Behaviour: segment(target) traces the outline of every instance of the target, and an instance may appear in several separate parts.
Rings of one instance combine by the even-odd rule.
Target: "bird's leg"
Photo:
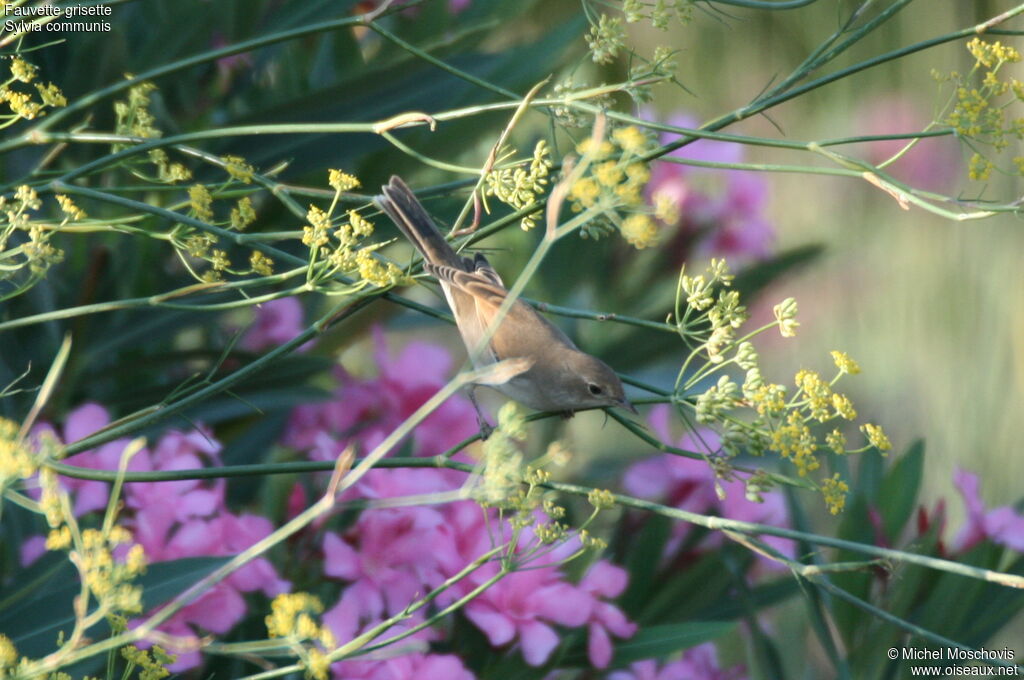
[[[467,388],[467,394],[477,413],[477,420],[482,440],[488,439],[494,429],[487,421],[475,397],[476,384],[471,383]]]
[[[567,410],[560,412],[560,415],[563,420],[568,420],[574,417],[576,411],[572,410]]]

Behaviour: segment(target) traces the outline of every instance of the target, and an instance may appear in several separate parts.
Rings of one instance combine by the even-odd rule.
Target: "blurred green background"
[[[926,496],[950,496],[953,467],[961,465],[984,476],[983,493],[992,504],[1019,499],[1024,457],[1017,455],[1024,419],[1024,271],[1018,262],[1024,235],[1013,215],[965,223],[946,221],[920,209],[902,210],[890,196],[862,181],[816,175],[766,174],[777,253],[814,243],[825,248],[821,257],[772,284],[754,306],[762,318],[783,297],[798,297],[803,325],[797,339],[784,342],[763,335],[762,345],[772,381],[789,382],[797,367],[831,370],[828,349],[843,349],[862,362],[863,374],[844,383],[864,416],[885,426],[899,452],[916,436],[927,439]],[[501,99],[409,55],[378,36],[348,29],[318,33],[156,79],[154,111],[168,133],[218,126],[267,122],[370,121],[411,109],[431,111]],[[650,106],[663,118],[682,111],[706,121],[743,105],[793,69],[858,6],[868,18],[891,3],[820,0],[804,8],[773,12],[702,3],[690,24],[660,32],[647,25],[630,26],[631,43],[648,56],[658,44],[678,49],[679,86],[657,86]],[[71,35],[67,42],[33,53],[44,74],[61,84],[71,101],[91,89],[219,45],[349,15],[362,7],[353,2],[130,2],[114,6],[114,33]],[[626,66],[595,67],[584,55],[583,27],[575,0],[513,5],[494,0],[475,0],[455,15],[444,1],[429,2],[389,25],[406,40],[418,41],[442,24],[444,37],[426,44],[432,54],[506,88],[524,93],[543,73],[591,84],[622,79]],[[947,101],[950,86],[936,84],[929,72],[967,71],[972,62],[961,39],[842,79],[727,130],[800,141],[923,129]],[[573,239],[557,249],[527,293],[556,303],[663,318],[672,269],[647,252],[638,255],[616,238],[596,243]],[[357,171],[368,191],[396,171],[419,187],[460,179],[402,155],[373,134],[238,137],[204,142],[215,153],[239,153],[263,169],[287,160],[284,179],[321,187],[327,166]],[[826,68],[827,72],[914,42],[983,21],[1014,6],[1006,1],[917,0]],[[925,140],[891,168],[905,182],[967,197],[1018,197],[1019,179],[997,174],[985,185],[966,180],[965,152],[952,137]],[[436,134],[420,129],[401,131],[402,140],[427,154],[452,162],[479,166],[508,116],[503,112],[440,126]],[[113,249],[109,266],[120,275],[103,278],[93,292],[98,300],[161,291],[163,283],[130,252]],[[644,370],[636,343],[623,343],[622,328],[588,322],[563,322],[588,350],[622,358],[624,372]],[[510,280],[540,236],[515,232],[490,241],[498,269]],[[12,377],[19,353],[44,367],[60,334],[53,328],[28,332],[9,345]],[[10,308],[80,303],[74,287],[56,280]],[[828,165],[813,154],[750,147],[749,161]],[[260,206],[261,229],[297,228],[296,219],[271,200]],[[547,131],[547,119],[534,113],[514,138],[523,154]],[[37,159],[32,148],[5,156],[0,169],[10,181]],[[588,417],[573,431],[584,441],[618,457],[606,430],[587,438]],[[89,274],[96,251],[74,253],[60,275]],[[65,151],[59,161],[70,168],[103,150],[81,144]],[[446,339],[461,357],[454,333],[418,318],[415,331]],[[428,202],[443,221],[452,221],[462,203],[444,199]],[[80,396],[109,399],[118,387],[81,383]],[[94,129],[111,128],[109,102],[89,111]],[[647,265],[663,274],[654,294],[634,274]],[[842,149],[876,161],[885,157],[879,145]],[[76,329],[101,332],[102,323],[91,317]],[[603,274],[615,279],[614,287],[576,283],[600,281]],[[628,272],[619,265],[636,256]],[[125,329],[138,319],[121,317]],[[620,96],[619,109],[632,106]]]
[[[765,303],[793,295],[800,303],[801,328],[796,339],[761,344],[774,380],[785,381],[800,367],[829,370],[829,349],[843,349],[861,362],[863,373],[845,383],[863,415],[884,425],[898,452],[917,436],[926,438],[925,497],[952,497],[951,471],[958,465],[982,474],[984,496],[992,503],[1016,502],[1024,491],[1024,456],[1020,455],[1024,429],[1024,229],[1013,214],[957,224],[919,209],[901,210],[892,198],[865,182],[843,178],[770,173],[770,213],[777,230],[780,250],[814,242],[826,246],[820,260],[766,290]],[[673,44],[681,50],[679,79],[693,94],[661,88],[654,102],[663,114],[684,108],[704,121],[744,104],[771,82],[787,75],[837,24],[841,8],[849,10],[855,3],[819,2],[805,9],[772,13],[725,7],[717,17],[698,12],[692,25],[674,33]],[[741,123],[728,129],[767,136],[806,140],[923,130],[950,94],[930,77],[930,70],[967,72],[973,62],[962,40],[935,47],[833,83],[770,111],[769,115]],[[910,4],[904,11],[836,61],[835,68],[988,19],[1014,6],[1014,2],[934,0]],[[890,169],[906,183],[965,197],[1018,198],[1023,192],[1019,177],[996,175],[986,184],[968,181],[965,164],[971,153],[950,137],[923,141]],[[750,148],[749,160],[805,164],[812,155]],[[846,153],[878,161],[883,158],[881,144],[842,147]],[[1024,78],[1022,64],[1010,64],[1010,74]],[[954,518],[962,515],[959,501],[949,504]],[[1010,148],[1004,162],[1021,152]],[[640,40],[657,40],[649,30]]]
[[[1022,493],[1024,410],[1024,233],[1013,215],[957,224],[916,208],[905,211],[887,194],[860,180],[814,175],[764,174],[770,188],[769,214],[777,233],[776,252],[821,245],[821,256],[775,281],[753,301],[754,327],[771,316],[771,305],[791,295],[800,301],[799,337],[785,341],[768,332],[758,342],[767,379],[788,384],[801,366],[831,373],[830,349],[842,349],[861,362],[863,374],[843,381],[864,419],[884,425],[899,455],[915,437],[927,440],[924,501],[946,498],[954,529],[963,516],[950,482],[956,465],[978,472],[989,505],[1018,501]],[[168,133],[221,126],[272,122],[371,121],[409,110],[437,111],[501,98],[447,74],[377,37],[347,30],[320,33],[158,79],[153,109]],[[859,5],[867,17],[890,3],[821,0],[799,10],[767,12],[713,4],[695,12],[693,23],[667,31],[631,26],[632,43],[648,56],[657,44],[678,49],[679,86],[659,86],[650,105],[662,118],[684,112],[705,121],[742,106],[794,68]],[[226,0],[217,3],[129,2],[115,7],[115,33],[75,36],[72,41],[35,54],[44,74],[63,86],[70,100],[122,77],[220,45],[352,13],[355,2]],[[444,37],[428,44],[431,54],[521,94],[547,74],[591,84],[621,80],[623,64],[598,69],[585,57],[578,1],[535,2],[530,8],[500,0],[474,0],[462,14],[449,15],[446,1],[434,0],[388,26],[413,43],[445,24]],[[726,131],[806,141],[873,133],[914,132],[926,127],[949,98],[949,86],[936,83],[930,71],[968,70],[972,61],[961,39],[835,82]],[[98,398],[119,414],[159,401],[183,378],[181,357],[167,358],[160,322],[198,327],[188,341],[216,356],[228,337],[217,317],[157,311],[75,319],[76,349],[89,348],[72,368],[55,409]],[[596,242],[572,238],[556,248],[527,293],[557,304],[664,319],[675,281],[669,253],[636,252],[616,237]],[[464,178],[424,167],[372,134],[240,137],[205,141],[202,147],[219,154],[238,153],[264,170],[286,160],[285,181],[324,188],[328,166],[356,172],[369,192],[396,171],[420,188]],[[182,273],[151,265],[165,256],[152,246],[96,237],[26,298],[9,303],[9,315],[162,292]],[[827,67],[826,72],[989,18],[1015,4],[990,0],[919,0]],[[987,185],[967,181],[966,153],[952,137],[924,141],[891,169],[902,181],[957,196],[1011,199],[1022,195],[1019,178],[996,174]],[[560,320],[584,348],[611,360],[624,372],[670,383],[683,355],[678,341],[661,333],[658,362],[649,364],[651,337],[609,324]],[[451,326],[382,304],[323,339],[319,353],[338,351],[355,372],[368,366],[368,323],[383,320],[397,336],[445,342],[459,361],[465,354]],[[617,484],[615,473],[649,451],[596,412],[572,420],[569,447],[578,453],[570,478],[586,467],[593,483]],[[505,111],[441,126],[435,134],[421,129],[400,131],[400,139],[433,158],[479,167],[508,116]],[[0,384],[6,384],[28,362],[45,371],[64,327],[48,324],[7,335],[0,362]],[[498,270],[511,282],[540,236],[514,229],[486,242]],[[292,388],[326,366],[307,357],[307,364],[266,372],[252,388]],[[271,199],[260,205],[257,230],[297,229],[301,222]],[[229,397],[217,398],[195,416],[216,424],[253,415]],[[813,154],[750,148],[747,160],[828,166]],[[531,114],[514,139],[522,155],[548,130],[545,117]],[[0,159],[5,181],[15,181],[36,159],[31,148]],[[430,210],[450,224],[461,206],[463,195],[428,199]],[[107,151],[78,144],[58,159],[66,169]],[[111,129],[110,101],[95,105],[90,122],[95,129]],[[882,144],[844,148],[845,152],[875,161],[884,159]],[[251,462],[249,442],[240,436],[237,461]],[[439,298],[420,288],[407,294],[436,305]],[[278,429],[291,402],[259,405],[277,409]],[[816,498],[807,502],[815,522],[826,515]],[[387,251],[403,263],[409,251],[399,246]],[[383,219],[376,220],[382,235],[394,235]],[[548,439],[561,423],[542,425]]]

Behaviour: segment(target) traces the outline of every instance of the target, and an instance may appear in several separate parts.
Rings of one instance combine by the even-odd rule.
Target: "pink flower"
[[[608,680],[742,680],[745,670],[743,666],[736,666],[729,669],[721,669],[718,662],[716,649],[712,643],[705,643],[684,651],[682,659],[666,664],[659,669],[657,660],[647,660],[633,663],[627,670],[616,671],[608,675]]]
[[[456,655],[427,654],[419,652],[412,653],[381,660],[362,660],[356,659],[339,662],[332,665],[333,677],[339,680],[473,680],[474,676]]]
[[[280,345],[294,338],[303,331],[303,311],[300,301],[295,297],[286,297],[259,304],[256,308],[254,323],[246,331],[239,344],[241,348],[254,352]],[[310,344],[301,346],[300,351],[304,351]]]
[[[38,442],[42,436],[51,436],[61,443],[70,444],[86,437],[101,429],[110,423],[110,417],[106,409],[98,404],[89,402],[70,411],[65,421],[62,437],[50,424],[42,423],[33,429],[33,436]],[[60,477],[60,485],[74,497],[73,509],[76,516],[81,516],[90,512],[105,509],[109,499],[109,484],[105,482],[64,477]],[[128,443],[129,439],[117,439],[102,445],[98,448],[85,451],[67,458],[64,462],[71,465],[93,469],[110,470],[118,468],[123,452]],[[136,455],[127,468],[134,471],[142,469],[144,451]]]
[[[963,498],[967,515],[965,524],[953,543],[953,551],[960,552],[968,550],[986,537],[985,524],[985,511],[984,504],[980,496],[980,481],[977,475],[958,468],[954,474],[954,483]]]
[[[582,590],[560,580],[560,574],[553,568],[512,572],[472,600],[465,608],[465,614],[487,637],[493,646],[502,646],[518,639],[524,659],[532,666],[542,666],[559,643],[559,637],[551,624],[573,627],[583,626],[590,618],[594,599]]]
[[[353,582],[346,591],[346,596],[358,603],[360,613],[374,619],[398,613],[420,595],[444,581],[434,551],[444,544],[444,535],[441,529],[444,520],[440,513],[430,507],[408,507],[367,510],[363,512],[354,528],[348,533],[348,542],[332,532],[326,534],[324,540],[324,572],[328,576]]]
[[[124,508],[119,522],[132,531],[135,542],[142,546],[149,561],[156,562],[192,557],[236,555],[270,534],[273,528],[268,519],[248,514],[234,515],[225,506],[225,481],[178,480],[163,482],[126,482],[123,490]],[[258,590],[271,597],[289,589],[291,584],[279,578],[273,566],[263,557],[250,562],[180,611],[159,629],[163,632],[180,639],[183,644],[170,651],[181,654],[171,670],[180,671],[200,664],[196,631],[200,629],[220,634],[228,632],[247,613],[243,593]],[[199,425],[189,432],[167,431],[151,448],[139,450],[128,464],[131,471],[166,471],[218,466],[221,446],[211,431]],[[105,426],[110,421],[106,409],[96,404],[86,404],[70,412],[62,432],[66,441],[75,441]],[[106,507],[109,496],[108,486],[104,483],[61,478],[61,483],[74,494],[76,516]],[[97,469],[117,469],[127,440],[117,440],[67,459],[69,463]],[[22,547],[23,560],[38,556],[43,539],[35,536]],[[37,439],[46,432],[57,436],[52,427],[42,424],[34,433]],[[118,556],[128,549],[123,546]]]
[[[669,201],[680,214],[677,234],[668,250],[678,252],[683,260],[696,240],[696,252],[706,256],[727,256],[734,260],[766,257],[770,253],[775,230],[764,214],[767,206],[768,185],[758,173],[752,171],[709,169],[662,161],[654,164],[647,192],[650,202]],[[707,162],[734,164],[743,161],[743,146],[737,143],[699,139],[671,152],[669,156]],[[669,117],[669,123],[679,127],[697,128],[697,120],[685,115]],[[707,193],[707,177],[718,177],[725,189],[717,193]],[[660,142],[667,144],[680,139],[680,134],[662,133]]]
[[[386,337],[378,327],[374,332],[376,347],[375,356],[380,376],[371,380],[359,380],[340,369],[336,372],[340,383],[334,400],[326,403],[301,406],[294,409],[285,437],[285,444],[308,452],[313,459],[332,460],[350,444],[357,443],[363,451],[371,450],[447,383],[452,361],[447,351],[439,346],[417,341],[411,342],[393,359],[388,356]],[[476,432],[476,414],[467,398],[458,395],[450,398],[422,422],[413,434],[415,454],[427,456],[439,454]]]
[[[886,168],[887,172],[916,186],[926,189],[943,192],[952,190],[954,181],[963,172],[959,143],[953,136],[943,137],[923,138],[901,157]],[[893,92],[867,100],[854,115],[854,127],[858,134],[877,135],[914,133],[923,130],[932,120],[932,112],[921,108],[911,97]],[[878,164],[886,161],[902,150],[912,139],[877,140],[859,145],[855,148],[872,164]]]
[[[424,629],[404,638],[400,644],[406,649],[413,648],[412,652],[379,660],[359,656],[332,664],[333,676],[341,680],[410,680],[429,679],[446,680],[450,678],[457,680],[472,680],[473,676],[454,655],[425,654],[428,643],[437,637],[431,629]],[[376,619],[367,617],[359,611],[360,607],[352,602],[350,590],[346,590],[339,602],[324,614],[323,621],[341,644],[345,643],[375,627],[381,622]],[[412,626],[422,622],[422,613],[414,613],[412,618],[390,628],[378,636],[371,644],[385,642],[396,635],[407,631]]]
[[[1006,506],[991,510],[985,517],[985,531],[992,541],[1005,546],[1019,552],[1024,552],[1024,516],[1016,512],[1012,507]]]
[[[631,638],[637,630],[636,624],[628,620],[623,612],[602,598],[613,599],[622,594],[628,583],[628,573],[623,569],[602,559],[592,565],[580,583],[579,588],[593,597],[593,605],[589,622],[588,655],[591,662],[596,668],[606,668],[612,657],[611,635],[621,638]]]
[[[709,467],[706,461],[675,455],[659,455],[641,461],[630,466],[624,475],[624,487],[631,494],[695,512],[704,512],[718,500],[713,485],[713,476],[709,479]],[[666,405],[658,405],[651,409],[648,419],[653,429],[662,441],[672,442],[669,427],[670,408]],[[685,435],[675,443],[676,448],[693,451],[703,451],[708,447],[713,449],[720,444],[718,437],[708,430],[702,430],[703,442],[691,433]]]
[[[22,544],[20,548],[20,563],[23,567],[31,564],[41,557],[46,551],[46,538],[41,535],[37,535],[28,538]]]
[[[964,501],[967,512],[966,523],[954,541],[954,552],[965,552],[986,539],[1019,552],[1024,552],[1024,517],[1011,506],[1005,506],[986,511],[980,495],[980,481],[977,475],[958,468],[954,475],[954,481]]]
[[[396,614],[412,601],[441,584],[445,579],[464,568],[477,554],[465,559],[459,554],[448,517],[455,506],[471,506],[475,511],[475,522],[483,526],[483,515],[476,503],[465,501],[449,505],[365,509],[344,536],[329,532],[324,538],[324,573],[329,576],[351,582],[345,592],[345,597],[358,615],[371,619]],[[395,469],[391,470],[370,470],[346,498],[362,498],[374,500],[441,493],[457,489],[464,480],[447,471],[424,469]]]
[[[702,138],[698,138],[683,147],[670,152],[670,156],[701,161],[733,164],[742,162],[744,154],[743,146],[735,142],[726,142]],[[683,113],[669,116],[666,122],[670,125],[681,128],[694,129],[699,128],[700,124],[696,118],[688,114]],[[668,144],[683,138],[678,134],[664,131],[660,136],[661,144]],[[684,168],[686,173],[702,171],[692,166],[678,166]],[[652,118],[649,111],[646,117]]]
[[[624,486],[629,493],[693,512],[704,513],[713,512],[730,519],[774,526],[789,526],[788,508],[780,492],[772,491],[762,494],[763,503],[747,500],[744,483],[740,480],[718,482],[726,497],[720,501],[715,490],[715,474],[706,461],[668,454],[662,454],[634,464],[625,473]],[[699,452],[714,452],[721,444],[720,438],[711,430],[702,428],[695,432],[686,434],[674,443],[676,448]],[[662,441],[673,442],[669,427],[670,409],[668,405],[659,405],[651,409],[649,419],[652,428]],[[673,530],[673,537],[666,547],[667,555],[676,550],[691,529],[687,524],[679,524]],[[786,555],[792,557],[795,547],[791,541],[776,537],[763,537],[764,541]],[[711,535],[704,540],[701,547],[708,548],[721,542],[721,535]],[[758,556],[762,565],[769,568],[785,568],[777,562]]]

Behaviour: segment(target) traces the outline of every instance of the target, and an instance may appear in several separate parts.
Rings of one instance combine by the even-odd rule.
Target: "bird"
[[[566,419],[581,409],[617,407],[638,413],[626,397],[622,383],[615,371],[603,361],[578,349],[570,338],[529,304],[516,298],[484,347],[481,342],[509,293],[501,278],[483,255],[477,252],[473,258],[460,256],[447,242],[424,207],[401,177],[393,175],[373,202],[389,217],[424,258],[423,270],[438,280],[474,367],[480,369],[500,361],[518,359],[528,368],[503,383],[489,385],[511,399],[535,410],[560,412]],[[474,385],[469,388],[469,396],[477,412],[480,425],[487,432],[489,428],[475,399]]]

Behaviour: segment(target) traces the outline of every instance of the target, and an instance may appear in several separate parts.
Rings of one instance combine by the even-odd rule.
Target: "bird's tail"
[[[392,176],[388,184],[382,187],[383,195],[375,197],[374,201],[379,208],[385,212],[430,264],[462,268],[462,259],[450,246],[435,226],[433,221],[417,198],[400,177]]]

